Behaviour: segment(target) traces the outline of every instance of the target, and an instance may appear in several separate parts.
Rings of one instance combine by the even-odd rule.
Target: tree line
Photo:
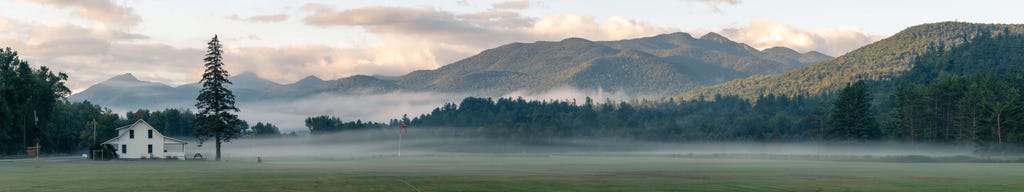
[[[670,142],[714,141],[728,140],[737,141],[797,141],[820,140],[823,133],[818,131],[827,112],[825,108],[819,107],[820,99],[800,97],[796,98],[770,96],[762,96],[755,102],[735,96],[716,96],[711,100],[675,101],[671,99],[658,101],[638,100],[615,102],[608,100],[599,104],[589,97],[580,103],[570,100],[530,101],[520,98],[466,98],[458,104],[452,103],[436,108],[431,112],[411,119],[411,125],[421,127],[458,127],[477,131],[489,137],[530,141],[541,141],[554,138],[577,137],[622,137],[646,140]]]
[[[69,95],[70,91],[64,84],[68,77],[65,73],[54,73],[44,66],[32,68],[27,61],[20,59],[17,52],[9,48],[0,49],[0,144],[0,154],[9,154],[24,150],[24,147],[37,144],[47,145],[56,143],[66,136],[59,131],[55,131],[56,127],[54,119],[58,116],[56,108],[59,101]]]
[[[342,131],[375,128],[381,128],[388,127],[388,124],[373,122],[370,121],[364,122],[360,120],[346,122],[337,117],[335,117],[324,115],[321,116],[309,117],[304,120],[305,125],[311,133],[309,134],[321,134],[338,132]]]

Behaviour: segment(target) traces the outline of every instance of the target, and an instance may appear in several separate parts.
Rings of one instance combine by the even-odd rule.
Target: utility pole
[[[92,144],[95,144],[96,142],[96,131],[97,131],[96,129],[97,123],[95,119],[93,119],[92,123],[93,127],[92,140],[93,140]]]
[[[40,161],[40,157],[39,157],[41,153],[40,147],[38,141],[37,142],[35,148],[35,157],[36,155],[35,167],[38,168],[40,167],[39,163]]]
[[[26,126],[27,128],[27,123],[23,118],[23,127],[22,125],[23,131],[22,129],[23,137],[23,144],[25,148],[28,148],[27,141],[27,131]]]

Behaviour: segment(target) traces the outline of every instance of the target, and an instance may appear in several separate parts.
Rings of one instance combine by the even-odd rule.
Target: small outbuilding
[[[120,159],[155,159],[159,158],[172,159],[185,159],[185,147],[188,143],[183,140],[165,136],[143,120],[141,118],[132,124],[115,129],[119,135],[102,143],[113,145]]]

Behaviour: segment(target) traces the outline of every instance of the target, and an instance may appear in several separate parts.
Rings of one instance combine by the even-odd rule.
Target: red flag
[[[403,122],[401,126],[403,130],[403,133],[407,133],[407,125],[404,123]]]

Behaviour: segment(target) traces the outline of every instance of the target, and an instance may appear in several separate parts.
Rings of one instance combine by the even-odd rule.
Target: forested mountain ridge
[[[757,75],[687,92],[679,96],[683,99],[694,99],[702,96],[709,97],[715,95],[737,95],[749,99],[768,94],[793,96],[798,95],[815,95],[832,93],[849,84],[859,80],[884,80],[896,77],[911,69],[913,61],[919,57],[933,51],[947,50],[966,42],[977,35],[986,32],[997,34],[1004,31],[1012,33],[1024,33],[1024,25],[1018,24],[980,24],[960,22],[940,22],[910,27],[892,36],[865,46],[833,59],[803,68],[776,75]]]
[[[696,39],[686,33],[672,33],[648,37],[615,41],[596,42],[578,38],[571,38],[556,42],[514,43],[487,50],[481,53],[434,70],[420,70],[401,77],[399,83],[404,89],[444,92],[464,92],[468,91],[503,92],[514,90],[540,91],[566,85],[584,89],[601,89],[609,91],[624,91],[628,93],[646,93],[669,94],[720,83],[732,79],[758,74],[773,74],[788,71],[831,58],[816,52],[801,54],[786,48],[776,48],[763,52],[744,44],[731,41],[713,32]]]
[[[705,64],[733,70],[746,74],[771,74],[784,72],[803,67],[832,58],[832,57],[813,51],[801,54],[791,49],[783,47],[774,47],[760,51],[743,43],[734,42],[716,33],[708,33],[697,39],[693,38],[689,34],[680,32],[649,37],[616,41],[607,41],[601,43],[619,49],[633,49],[649,53],[671,62],[682,63],[692,63],[698,61]]]

